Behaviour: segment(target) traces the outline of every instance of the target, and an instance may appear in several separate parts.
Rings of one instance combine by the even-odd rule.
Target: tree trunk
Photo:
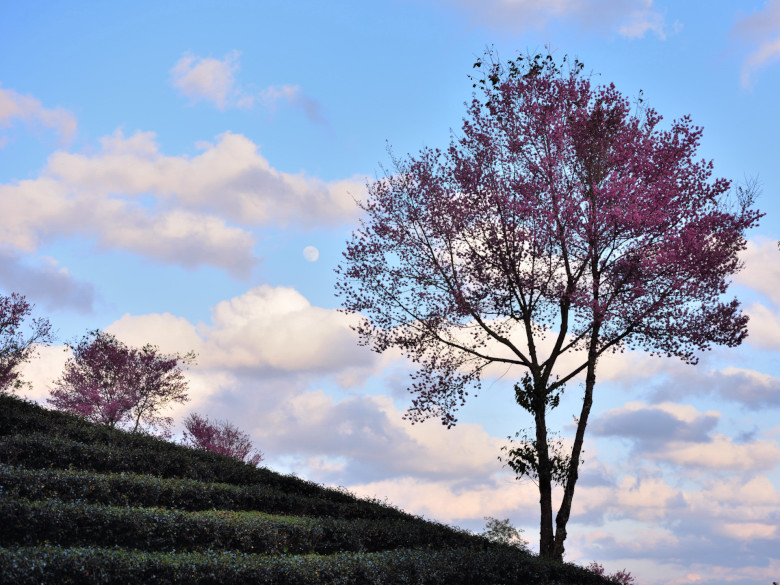
[[[552,475],[548,449],[545,404],[545,398],[546,388],[539,388],[540,383],[544,386],[543,382],[534,380],[535,388],[534,404],[536,428],[536,436],[538,455],[538,468],[537,472],[539,484],[540,502],[540,557],[547,558],[553,558],[554,552],[554,541],[552,503]]]
[[[583,442],[588,419],[592,404],[593,392],[595,384],[595,372],[597,357],[596,353],[597,333],[598,329],[595,327],[589,350],[585,389],[585,394],[574,440],[568,473],[566,480],[561,506],[556,516],[556,530],[552,558],[562,562],[565,550],[564,543],[567,536],[566,526],[570,516],[575,486],[578,478],[578,468],[581,457]]]

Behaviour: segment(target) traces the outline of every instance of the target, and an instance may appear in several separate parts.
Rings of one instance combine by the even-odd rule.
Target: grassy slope
[[[573,565],[548,564],[515,548],[491,543],[478,536],[411,515],[393,507],[262,468],[256,468],[216,454],[193,450],[147,436],[113,430],[6,395],[0,395],[0,584],[81,583],[291,583],[393,584],[397,583],[462,584],[599,584],[608,582]]]

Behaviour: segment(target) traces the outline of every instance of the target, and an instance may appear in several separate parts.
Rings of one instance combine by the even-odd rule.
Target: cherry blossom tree
[[[686,116],[661,129],[662,116],[639,100],[635,107],[612,85],[594,86],[578,61],[558,65],[551,56],[521,57],[504,65],[489,52],[474,64],[485,75],[473,83],[477,89],[460,132],[445,151],[427,148],[402,160],[394,157],[395,171],[369,185],[367,198],[359,204],[365,213],[347,245],[336,288],[345,312],[360,314],[360,343],[380,352],[397,347],[418,366],[411,379],[412,404],[405,416],[414,423],[436,416],[449,428],[457,422],[455,413],[492,365],[492,375],[515,372],[515,400],[535,421],[531,438],[511,453],[510,460],[518,476],[531,475],[540,491],[540,555],[561,561],[587,424],[595,393],[597,364],[602,354],[639,348],[696,365],[695,351],[709,350],[712,344],[738,346],[748,334],[739,301],[720,302],[729,275],[742,268],[736,255],[746,247],[743,234],[765,214],[750,210],[755,194],[748,189],[735,190],[728,179],[712,177],[714,163],[695,159],[703,131]],[[584,374],[583,395],[570,448],[561,440],[552,440],[547,416],[558,405],[567,383]],[[563,486],[563,499],[553,520],[552,485]],[[732,213],[725,208],[723,198],[736,191],[740,208]],[[560,372],[564,353],[575,367]]]
[[[157,431],[161,436],[169,437],[172,419],[160,413],[172,403],[183,403],[189,400],[187,393],[187,383],[180,365],[192,363],[196,357],[193,351],[183,356],[161,354],[156,346],[149,344],[140,349],[128,347],[111,334],[98,330],[88,332],[76,346],[69,346],[74,354],[66,363],[61,377],[56,382],[47,401],[56,409],[80,415],[92,421],[115,427],[129,426],[132,433],[140,430]]]
[[[13,293],[9,296],[0,295],[0,392],[13,392],[28,384],[23,381],[19,370],[19,366],[34,357],[39,345],[51,343],[53,338],[50,322],[44,318],[31,319],[31,334],[25,337],[21,329],[22,324],[26,317],[30,315],[33,307],[24,296],[17,293]]]
[[[249,436],[234,425],[227,421],[210,422],[208,417],[204,417],[192,412],[185,420],[184,444],[193,448],[203,449],[224,455],[256,467],[263,459],[263,454],[259,451],[253,452],[254,448]]]

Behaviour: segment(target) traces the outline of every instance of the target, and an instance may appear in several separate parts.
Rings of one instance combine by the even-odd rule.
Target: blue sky
[[[357,345],[350,318],[337,312],[334,269],[360,216],[353,200],[390,162],[387,145],[398,155],[449,144],[450,129],[458,129],[472,90],[467,74],[489,44],[505,59],[550,47],[556,56],[577,56],[600,84],[613,82],[628,97],[639,93],[669,121],[687,114],[705,129],[699,155],[715,161],[715,175],[737,180],[758,176],[763,191],[755,206],[767,214],[749,235],[744,267],[726,296],[738,296],[750,318],[748,340],[736,349],[715,348],[695,367],[633,351],[601,361],[583,468],[575,495],[565,559],[583,564],[598,559],[610,572],[626,567],[645,584],[766,584],[780,577],[780,366],[775,355],[780,345],[780,231],[777,96],[780,92],[780,1],[560,0],[402,0],[303,2],[0,2],[0,293],[22,292],[59,331],[58,341],[25,368],[34,398],[44,401],[67,356],[62,345],[95,328],[107,329],[131,345],[154,343],[166,352],[198,351],[198,365],[189,370],[191,402],[172,411],[178,422],[191,410],[230,420],[249,432],[269,467],[388,501],[416,514],[479,531],[486,516],[511,519],[538,546],[538,493],[531,482],[517,482],[496,458],[506,438],[532,423],[513,401],[512,384],[523,372],[493,372],[480,395],[460,410],[458,426],[448,431],[435,420],[412,427],[401,418],[409,403],[409,364],[395,354],[377,355]],[[553,421],[567,437],[581,392],[573,384]]]

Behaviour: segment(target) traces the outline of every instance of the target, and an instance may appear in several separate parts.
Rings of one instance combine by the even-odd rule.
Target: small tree
[[[193,363],[195,355],[192,351],[184,356],[160,354],[158,347],[148,344],[139,349],[128,347],[111,334],[96,330],[86,334],[76,346],[68,345],[74,354],[66,363],[62,376],[56,382],[48,401],[54,408],[83,416],[89,420],[113,427],[129,426],[134,433],[141,429],[156,430],[163,436],[169,437],[172,418],[160,414],[171,402],[182,403],[188,401],[186,381],[179,364]]]
[[[511,545],[524,550],[528,551],[528,541],[521,537],[522,530],[512,526],[510,519],[499,520],[491,517],[483,517],[486,522],[485,529],[481,534],[490,540],[494,542]]]
[[[38,318],[31,321],[32,331],[28,338],[24,336],[21,330],[21,326],[26,316],[30,315],[33,307],[26,301],[25,297],[13,292],[10,296],[0,296],[0,393],[15,391],[30,383],[24,382],[18,370],[20,365],[34,357],[38,344],[50,344],[53,338],[50,322],[44,318]]]
[[[612,581],[618,585],[634,585],[635,579],[631,574],[624,569],[611,575],[606,575],[603,567],[594,560],[586,569],[600,576],[603,576]]]
[[[256,467],[263,460],[263,454],[258,450],[253,453],[254,448],[249,436],[234,425],[227,421],[209,422],[208,417],[204,417],[192,412],[184,421],[185,430],[183,443],[192,448],[196,448],[210,451],[233,458]]]
[[[540,556],[562,561],[586,429],[594,398],[597,364],[602,355],[639,347],[696,365],[696,353],[716,344],[737,347],[748,334],[739,301],[721,302],[730,275],[742,268],[737,253],[745,248],[744,231],[756,225],[763,214],[749,209],[755,193],[738,190],[740,209],[733,214],[721,204],[732,183],[724,178],[712,179],[713,163],[695,159],[702,133],[687,116],[660,130],[661,115],[639,104],[634,114],[630,102],[611,85],[594,87],[578,62],[563,72],[551,57],[518,58],[506,66],[492,60],[479,84],[482,98],[473,97],[461,133],[445,151],[427,149],[405,161],[394,160],[397,172],[369,185],[360,227],[348,242],[335,293],[343,298],[344,312],[360,314],[360,343],[381,352],[395,347],[420,366],[409,389],[414,397],[406,416],[414,422],[437,416],[449,428],[457,422],[454,414],[491,364],[516,371],[515,400],[533,419],[532,439],[509,453],[515,472],[535,478],[540,496]],[[548,413],[559,405],[566,383],[584,373],[585,382],[570,451],[548,428]],[[572,370],[560,372],[561,356],[581,349]],[[560,483],[564,494],[557,514],[553,515],[552,487]]]

